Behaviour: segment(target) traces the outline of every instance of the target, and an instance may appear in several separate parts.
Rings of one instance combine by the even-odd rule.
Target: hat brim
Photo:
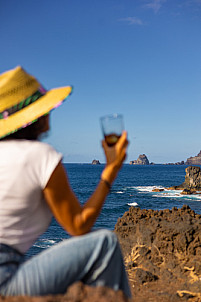
[[[66,87],[57,88],[47,91],[45,95],[41,97],[33,103],[8,117],[8,118],[0,120],[0,138],[1,138],[17,130],[26,126],[52,110],[60,105],[60,103],[64,101],[71,93],[72,89],[71,85]]]

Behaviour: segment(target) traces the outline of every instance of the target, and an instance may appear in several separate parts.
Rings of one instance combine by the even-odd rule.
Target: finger
[[[118,168],[119,167],[121,167],[127,156],[127,154],[126,153],[122,153],[119,158]]]
[[[127,149],[128,143],[129,143],[126,137],[122,138],[124,139],[121,139],[119,143],[117,144],[116,149],[117,150],[121,152],[121,150],[126,149]]]
[[[105,140],[102,140],[102,146],[105,151],[107,150],[108,146]]]
[[[120,148],[124,146],[126,144],[127,140],[127,132],[125,131],[123,131],[121,136],[118,141],[118,145]]]

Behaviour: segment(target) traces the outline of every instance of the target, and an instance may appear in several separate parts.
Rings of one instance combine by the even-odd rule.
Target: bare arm
[[[101,176],[101,179],[95,191],[83,206],[79,202],[71,188],[64,168],[61,163],[58,164],[44,190],[45,198],[58,222],[72,235],[80,235],[89,232],[96,220],[100,212],[106,197],[109,191],[108,187],[104,180],[112,184],[118,173],[126,156],[126,151],[128,143],[126,131],[124,132],[115,147],[109,148],[106,144],[104,140],[102,144],[106,155],[107,162]]]

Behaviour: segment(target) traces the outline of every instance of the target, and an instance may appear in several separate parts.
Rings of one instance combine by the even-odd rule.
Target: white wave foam
[[[168,191],[170,190],[165,190],[165,194],[164,192],[161,192],[158,194],[151,195],[154,197],[171,198],[179,198],[191,200],[197,199],[195,200],[201,201],[201,195],[191,194],[193,195],[185,195],[181,194],[182,190],[178,190],[172,191],[174,190]]]
[[[123,194],[125,192],[121,191],[118,191],[114,193],[118,194]]]
[[[166,189],[164,187],[160,186],[138,186],[136,187],[135,188],[135,189],[141,192],[151,192],[155,189]]]
[[[137,187],[135,186],[127,186],[123,189],[125,190],[132,189],[136,190]]]
[[[201,201],[201,193],[199,196],[198,194],[186,195],[181,194],[182,192],[182,190],[169,190],[166,188],[162,186],[135,186],[131,187],[127,187],[127,189],[133,189],[138,191],[137,195],[138,194],[151,194],[152,197],[158,198],[179,198],[191,200],[195,200]],[[163,191],[156,192],[152,191],[155,189],[158,189]],[[127,203],[129,204],[127,205],[133,205],[131,204]],[[135,202],[134,205],[135,207]]]
[[[189,199],[191,200],[196,199],[199,201],[201,200],[201,196],[200,195],[196,195],[192,194],[193,195],[180,195],[184,198]]]
[[[132,202],[134,203],[127,203],[127,205],[132,206],[138,206],[138,203],[136,202]]]
[[[176,194],[156,194],[158,195],[154,194],[156,195],[152,195],[153,197],[166,198],[180,198],[184,195]]]

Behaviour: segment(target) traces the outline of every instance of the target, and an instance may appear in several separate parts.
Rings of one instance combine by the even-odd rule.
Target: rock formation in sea
[[[182,184],[170,187],[169,189],[178,190],[183,190],[182,194],[191,194],[201,190],[201,171],[200,167],[196,166],[190,166],[185,169],[186,174],[185,176],[185,180]]]
[[[171,163],[166,163],[163,165],[184,165],[186,163],[183,161],[179,161],[181,162]]]
[[[201,151],[196,155],[198,156],[191,157],[187,159],[186,164],[189,165],[201,165]]]
[[[133,165],[149,165],[149,161],[146,155],[145,154],[141,154],[141,156],[140,154],[137,160],[130,161],[130,164]]]
[[[99,165],[100,163],[100,161],[95,159],[92,161],[93,166],[94,165]]]

